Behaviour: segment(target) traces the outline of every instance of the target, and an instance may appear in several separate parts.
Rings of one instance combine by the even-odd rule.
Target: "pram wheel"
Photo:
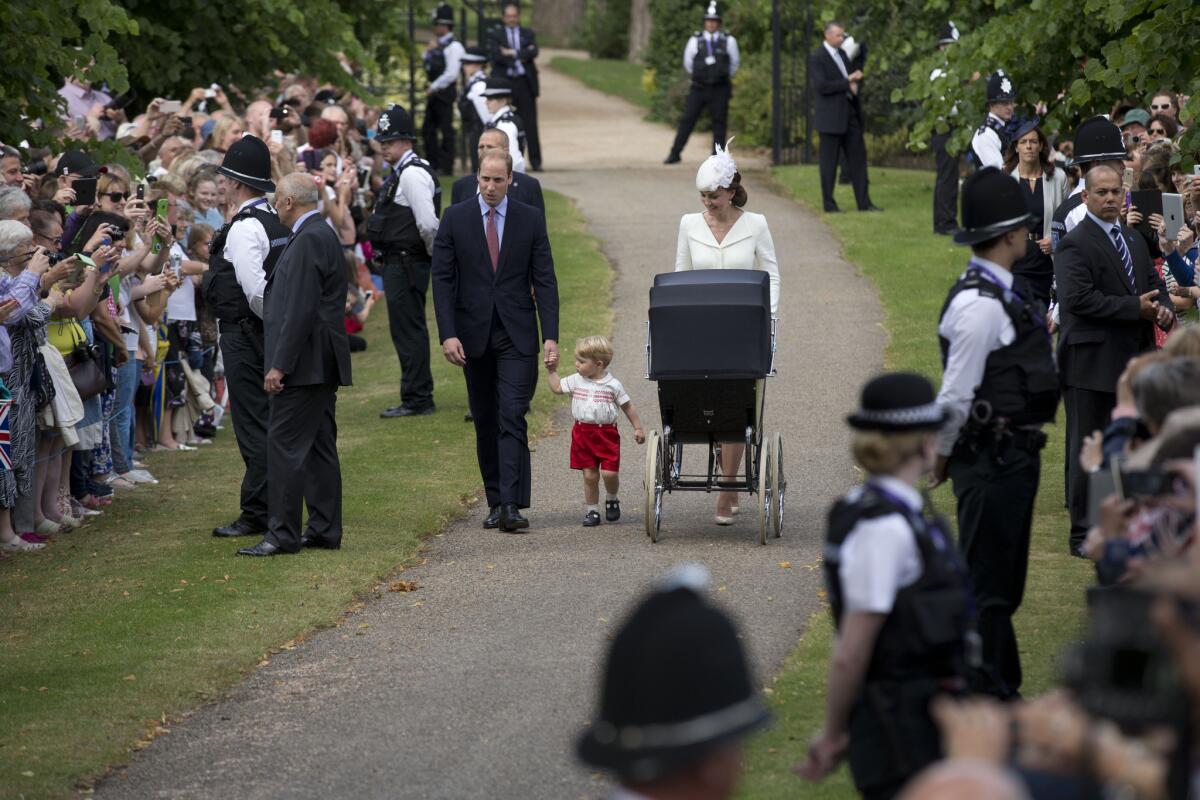
[[[767,541],[768,520],[771,515],[771,495],[770,490],[774,473],[774,463],[772,457],[772,440],[764,436],[759,447],[759,463],[757,487],[757,502],[759,515],[758,538],[760,545],[765,545]]]
[[[776,432],[773,446],[774,468],[771,485],[771,499],[772,505],[771,512],[773,530],[775,538],[781,537],[784,514],[787,483],[784,471],[782,435]]]
[[[646,460],[644,480],[645,497],[644,520],[645,532],[652,542],[657,542],[661,520],[661,509],[663,488],[662,483],[663,444],[659,431],[653,430],[647,435],[646,448]]]

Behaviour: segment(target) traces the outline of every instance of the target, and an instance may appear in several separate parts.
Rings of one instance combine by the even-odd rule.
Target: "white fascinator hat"
[[[737,166],[728,149],[734,138],[730,137],[724,149],[719,145],[715,145],[715,153],[703,162],[699,168],[696,177],[696,186],[699,191],[704,192],[714,191],[719,188],[729,188],[738,172]]]

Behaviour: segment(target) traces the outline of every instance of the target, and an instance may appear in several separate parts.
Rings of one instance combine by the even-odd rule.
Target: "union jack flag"
[[[12,450],[10,426],[10,414],[13,404],[11,399],[0,400],[0,469],[12,471],[13,467],[12,460]]]

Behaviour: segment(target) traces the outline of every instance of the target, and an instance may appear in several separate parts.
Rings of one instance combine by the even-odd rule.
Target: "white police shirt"
[[[265,228],[257,218],[250,217],[238,221],[231,226],[226,236],[223,257],[233,265],[237,281],[242,290],[252,312],[261,319],[263,313],[263,296],[267,280],[264,263],[271,249],[271,243]],[[260,197],[246,201],[238,209],[236,214],[251,206],[258,206],[270,213],[276,212],[265,199]]]
[[[989,127],[983,126],[981,130],[977,130],[972,139],[972,148],[980,161],[979,168],[991,166],[1003,170],[1004,158],[1001,141],[998,134]],[[1003,120],[990,113],[987,117],[995,119],[1003,124]]]
[[[839,580],[842,591],[844,613],[855,612],[889,614],[900,590],[915,583],[921,576],[923,567],[914,532],[905,516],[899,512],[859,521],[844,540],[839,550]],[[870,478],[872,482],[898,499],[914,512],[920,514],[923,504],[920,494],[915,488],[895,478],[883,476]],[[852,503],[861,496],[864,490],[860,485],[846,496]]]

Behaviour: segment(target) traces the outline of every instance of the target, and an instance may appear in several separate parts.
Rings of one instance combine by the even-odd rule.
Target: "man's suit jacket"
[[[1087,216],[1062,240],[1054,257],[1060,312],[1059,356],[1060,372],[1065,386],[1096,391],[1115,392],[1118,378],[1131,358],[1155,347],[1154,323],[1139,318],[1139,296],[1153,290],[1159,291],[1158,302],[1168,308],[1172,307],[1165,285],[1158,275],[1142,238],[1132,229],[1122,226],[1122,233],[1132,258],[1136,292],[1130,289],[1124,266],[1109,233]]]
[[[322,384],[351,385],[350,351],[344,325],[347,280],[344,256],[337,235],[320,215],[313,215],[304,222],[281,254],[264,292],[265,372],[277,367],[284,373],[285,387]]]
[[[810,56],[808,62],[812,86],[816,94],[814,123],[818,133],[837,134],[846,134],[851,113],[860,114],[859,96],[851,94],[849,80],[844,76],[822,43]],[[842,59],[848,74],[854,71],[846,59]],[[858,85],[861,91],[862,83]]]
[[[511,56],[501,54],[501,48],[510,48],[509,35],[507,26],[502,25],[490,30],[488,37],[488,49],[493,67],[493,73],[508,77],[508,71],[519,58],[523,66],[534,96],[538,96],[540,92],[538,72],[535,60],[539,52],[535,34],[531,29],[519,26],[519,36],[520,46],[516,60]]]
[[[433,295],[440,340],[459,338],[468,357],[480,357],[488,347],[493,313],[497,314],[517,351],[528,356],[539,352],[544,339],[558,340],[558,294],[551,249],[543,212],[509,197],[497,271],[493,272],[485,236],[484,219],[478,201],[457,203],[446,210],[435,238],[432,262]],[[541,337],[537,334],[540,319]]]
[[[509,198],[531,205],[544,212],[545,206],[540,182],[532,176],[514,171],[512,175],[513,180],[508,191]],[[451,204],[456,204],[465,200],[477,198],[478,192],[478,184],[477,175],[469,174],[459,178],[452,184],[451,199]]]

